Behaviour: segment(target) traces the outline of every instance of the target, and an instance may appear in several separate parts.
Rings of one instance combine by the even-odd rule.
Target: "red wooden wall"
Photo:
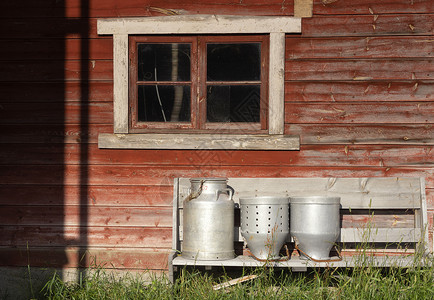
[[[293,15],[293,1],[242,0],[238,1],[181,0],[18,0],[2,2],[0,13],[0,266],[38,266],[71,267],[95,263],[118,268],[167,270],[167,251],[171,246],[172,182],[174,177],[213,176],[242,177],[317,177],[426,176],[431,238],[434,209],[434,77],[433,50],[434,6],[431,0],[374,1],[370,0],[314,0],[314,17],[302,20],[302,35],[288,35],[286,44],[285,131],[289,134],[299,134],[301,138],[301,151],[215,151],[101,150],[97,145],[98,133],[112,133],[113,104],[112,37],[96,35],[97,18],[162,15],[154,8],[173,9],[186,14]]]

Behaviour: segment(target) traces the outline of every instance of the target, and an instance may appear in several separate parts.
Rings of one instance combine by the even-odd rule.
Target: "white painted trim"
[[[125,34],[121,35],[115,35],[113,37],[113,77],[114,82],[113,85],[114,113],[114,133],[128,133],[128,112],[129,108],[128,101],[128,90],[129,86],[128,75],[128,35]]]
[[[114,64],[114,134],[127,134],[129,113],[128,98],[128,35],[133,34],[250,34],[270,34],[269,79],[269,135],[282,135],[284,131],[284,80],[285,46],[285,33],[301,33],[301,19],[293,17],[255,16],[204,15],[180,15],[175,16],[128,18],[102,19],[97,20],[98,34],[113,34]],[[287,146],[281,145],[282,150]],[[114,148],[122,148],[115,145]],[[252,150],[255,146],[249,146]],[[107,136],[101,139],[106,140]],[[195,136],[191,133],[190,137]]]
[[[126,18],[102,19],[97,20],[97,28],[98,34],[233,34],[242,33],[242,34],[279,32],[284,33],[301,33],[301,18],[278,16],[280,17],[266,16],[242,16],[220,15],[178,15],[176,16],[150,17]]]
[[[98,139],[98,148],[123,149],[180,149],[203,150],[299,150],[299,136],[269,135],[245,135],[215,134],[99,134]]]
[[[269,99],[268,103],[269,117],[268,125],[269,129],[269,134],[284,134],[284,75],[285,65],[284,67],[285,59],[285,33],[270,33],[270,46],[269,53],[270,51],[269,68]]]

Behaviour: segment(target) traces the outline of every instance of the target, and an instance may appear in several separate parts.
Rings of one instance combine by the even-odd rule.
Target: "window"
[[[104,19],[97,20],[98,34],[113,34],[113,66],[114,134],[99,134],[98,142],[99,148],[158,149],[216,149],[299,150],[299,136],[284,135],[284,89],[285,33],[301,33],[301,19],[291,17],[196,15],[182,15],[178,16]]]
[[[130,59],[129,80],[130,132],[145,132],[163,130],[188,130],[221,132],[264,133],[267,129],[267,102],[268,36],[164,36],[154,37],[132,36],[129,42]]]

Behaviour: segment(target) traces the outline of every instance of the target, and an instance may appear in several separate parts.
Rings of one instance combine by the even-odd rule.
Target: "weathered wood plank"
[[[83,60],[85,61],[74,60],[62,61],[64,60],[52,61],[33,61],[7,61],[0,62],[0,82],[11,82],[24,81],[33,82],[56,81],[76,81],[84,78],[86,80],[113,80],[113,62],[105,60]],[[82,67],[83,61],[86,69],[82,71]]]
[[[112,39],[105,38],[93,39],[62,39],[37,39],[15,40],[0,40],[0,61],[16,60],[19,61],[32,61],[39,60],[46,61],[48,56],[52,60],[78,60],[82,58],[82,45],[85,44],[87,48],[88,54],[85,59],[95,60],[112,59],[113,55]]]
[[[348,14],[352,15],[359,14],[372,14],[411,13],[433,13],[434,9],[430,0],[415,0],[410,2],[406,0],[390,1],[356,0],[352,0],[351,2],[345,1],[334,1],[314,0],[314,14]]]
[[[413,209],[420,208],[420,192],[419,178],[256,178],[229,178],[228,185],[235,189],[234,198],[234,202],[239,202],[239,198],[268,195],[302,196],[311,195],[337,196],[341,198],[341,205],[343,209],[382,209],[392,207],[398,209],[405,209],[409,208]],[[182,207],[182,202],[188,195],[188,190],[190,183],[187,178],[181,178],[179,190],[179,206]]]
[[[285,108],[285,122],[293,124],[298,123],[307,124],[311,123],[322,124],[340,124],[344,123],[361,124],[377,123],[386,124],[434,124],[434,102],[422,102],[408,103],[404,102],[386,103],[353,103],[349,104],[337,103],[312,103],[286,103]]]
[[[401,243],[412,242],[416,242],[420,241],[422,237],[420,229],[414,228],[374,228],[370,229],[366,228],[342,228],[340,237],[338,242],[351,243],[357,243],[364,242],[379,243],[383,242],[385,243],[389,243],[393,241]]]
[[[245,34],[276,33],[301,33],[301,21],[299,18],[289,17],[265,16],[251,16],[217,15],[207,14],[205,15],[174,15],[162,18],[158,17],[122,18],[99,19],[97,23],[98,33],[102,35],[107,34],[119,35],[138,34],[234,34],[241,33]]]
[[[344,228],[354,228],[370,226],[373,228],[415,228],[415,216],[410,214],[404,215],[397,213],[393,215],[382,215],[378,214],[364,215],[342,215],[341,226]]]
[[[114,0],[108,1],[95,0],[89,1],[87,14],[91,17],[143,16],[162,15],[165,9],[185,14],[204,13],[214,14],[279,15],[293,15],[294,1],[290,0],[285,2],[274,0],[270,1],[256,0],[251,0],[247,2],[237,2],[225,0],[219,2],[207,0],[198,2],[193,0],[179,1],[172,0],[168,1],[160,0],[147,1],[133,0]],[[314,0],[314,14],[321,15],[351,14],[349,15],[404,13],[434,13],[430,0],[415,0],[410,3],[406,0],[390,1],[354,0],[349,3],[345,1],[332,1]],[[11,2],[4,5],[5,9],[0,13],[0,17],[22,16],[57,17],[64,14],[68,18],[81,17],[81,6],[79,0],[70,0],[62,2],[35,0],[23,6],[21,1]],[[152,7],[162,8],[160,12]]]
[[[36,267],[50,268],[57,267],[71,268],[82,267],[102,267],[124,269],[163,270],[168,268],[167,263],[168,250],[161,249],[139,248],[127,248],[117,247],[113,248],[91,247],[85,247],[81,248],[77,247],[17,247],[0,247],[0,266],[26,266],[30,265],[32,269]],[[86,252],[85,260],[81,259],[83,252]]]
[[[113,118],[114,133],[128,133],[129,127],[128,119],[129,119],[129,79],[129,40],[127,34],[118,34],[113,36],[113,56],[114,54],[113,63],[113,105],[114,109]]]
[[[269,98],[268,107],[270,108],[268,111],[268,130],[269,134],[283,134],[284,130],[284,104],[282,100],[284,97],[284,79],[285,63],[284,59],[285,45],[285,33],[270,33],[270,46],[269,69]]]
[[[19,39],[52,38],[98,38],[96,24],[98,19],[92,18],[88,19],[84,18],[68,19],[60,17],[50,18],[27,18],[20,15],[19,17],[11,19],[6,22],[2,22],[2,26],[0,28],[0,36],[5,39]]]
[[[14,124],[14,126],[0,124],[0,144],[15,143],[26,143],[30,144],[37,143],[97,143],[98,134],[105,132],[113,132],[113,125],[105,124],[86,124],[86,127],[75,124],[32,124],[30,127],[27,123],[23,125],[19,124]]]
[[[60,103],[39,103],[35,102],[23,103],[3,103],[0,112],[0,124],[83,124],[84,121],[87,124],[113,124],[113,102],[87,102],[83,103],[70,101],[72,102]],[[83,105],[85,106],[88,113],[83,119],[81,115]]]
[[[171,245],[172,228],[138,227],[106,227],[102,226],[82,227],[60,226],[1,226],[3,243],[2,246],[25,247],[33,248],[34,247],[65,247],[69,246],[90,247],[125,247],[162,248],[169,249]]]
[[[434,28],[434,22],[431,14],[396,14],[394,15],[382,15],[378,16],[374,15],[349,16],[316,16],[313,18],[303,19],[303,37],[360,36],[395,35],[431,35]],[[88,38],[97,38],[96,23],[97,18],[68,20],[60,18],[39,19],[19,18],[7,23],[6,21],[0,29],[0,34],[5,38],[15,38],[19,36],[22,38],[79,38],[84,35]]]
[[[157,207],[162,207],[171,206],[173,199],[173,187],[168,179],[165,185],[141,186],[98,186],[94,185],[90,186],[75,186],[49,185],[45,186],[37,185],[22,185],[18,184],[6,185],[0,185],[0,205],[5,206],[17,206],[24,209],[27,205],[47,207],[45,206],[79,206],[104,207],[109,206],[113,208],[142,207],[148,206]]]
[[[30,99],[34,102],[52,102],[63,103],[69,101],[80,101],[84,102],[93,101],[105,101],[109,102],[113,101],[113,81],[94,81],[82,82],[76,81],[54,82],[27,82],[21,81],[19,82],[0,82],[0,89],[3,91],[0,94],[0,101],[3,103],[19,103],[17,102],[28,103]],[[22,89],[24,85],[26,89]]]
[[[313,0],[294,0],[294,16],[296,17],[307,18],[312,17],[313,11]]]
[[[434,210],[434,190],[432,189],[426,189],[427,206],[429,210]],[[434,220],[434,219],[432,220],[433,222]]]
[[[434,170],[431,166],[409,167],[350,167],[298,166],[258,166],[252,165],[240,167],[223,165],[217,166],[210,166],[206,165],[200,166],[135,166],[113,165],[87,165],[83,166],[75,165],[56,166],[22,165],[2,165],[0,169],[0,184],[14,184],[18,182],[22,184],[77,185],[81,183],[81,176],[84,171],[87,176],[87,185],[165,185],[174,178],[179,177],[250,177],[254,178],[305,177],[335,177],[339,178],[368,177],[426,177],[427,188],[434,188]]]
[[[299,150],[299,138],[296,136],[272,135],[256,135],[202,134],[195,135],[187,134],[135,134],[131,135],[113,134],[100,134],[98,138],[98,144],[99,148],[127,149],[186,149],[209,150]]]
[[[133,226],[154,227],[172,227],[172,207],[132,207],[90,206],[86,207],[86,216],[84,221],[82,214],[83,207],[78,205],[70,206],[61,205],[45,206],[18,206],[3,206],[0,215],[0,226],[44,226],[48,225],[53,226],[102,226],[129,227]]]
[[[394,60],[390,59],[382,60],[371,59],[365,60],[318,60],[286,61],[285,70],[285,81],[294,80],[298,81],[307,80],[330,81],[334,80],[343,81],[349,80],[360,81],[387,80],[391,81],[396,80],[400,81],[405,80],[431,80],[434,76],[434,64],[432,59],[418,59]]]
[[[331,125],[323,124],[320,126],[316,124],[286,124],[285,129],[285,134],[297,134],[300,136],[302,145],[307,144],[400,144],[423,145],[434,145],[434,126],[430,124],[422,125],[401,125],[379,124],[365,124],[359,125],[335,124]]]
[[[228,0],[215,1],[207,0],[198,1],[190,0],[177,1],[173,0],[166,1],[162,0],[143,1],[139,0],[111,0],[107,1],[97,0],[91,0],[87,6],[87,15],[91,17],[106,17],[151,16],[169,14],[172,12],[183,14],[198,14],[196,13],[219,14],[254,15],[291,15],[293,12],[293,0],[288,1],[272,0],[267,1],[259,0],[249,0],[247,3]],[[68,0],[60,2],[35,0],[28,5],[22,5],[21,1],[5,5],[5,10],[10,13],[1,12],[0,17],[22,16],[35,17],[57,17],[60,15],[64,15],[69,18],[76,18],[82,15],[81,2],[78,0]]]
[[[363,58],[413,58],[417,57],[424,58],[434,57],[434,39],[427,37],[410,36],[402,37],[391,36],[387,37],[351,37],[329,38],[303,38],[288,36],[286,40],[286,60],[311,59],[341,59],[346,58],[350,59]]]
[[[323,37],[346,36],[363,36],[408,35],[431,35],[434,29],[434,22],[432,14],[411,14],[375,15],[371,14],[369,15],[361,15],[356,17],[352,15],[347,15],[337,16],[333,15],[329,16],[317,16],[302,20],[303,32],[302,37]]]
[[[434,153],[431,146],[391,145],[302,145],[301,151],[274,151],[272,156],[268,151],[247,151],[243,150],[225,151],[208,151],[204,153],[194,150],[120,150],[116,151],[98,148],[96,144],[90,144],[86,147],[87,157],[86,163],[94,165],[129,165],[136,166],[140,165],[173,166],[203,165],[214,166],[225,165],[242,166],[246,165],[269,166],[278,166],[282,165],[291,166],[386,166],[434,166]],[[80,164],[82,160],[81,155],[83,149],[80,144],[59,144],[50,145],[42,144],[4,144],[0,153],[0,165],[13,163],[19,165],[33,164],[38,165],[61,165],[67,157],[67,164]]]
[[[330,103],[337,102],[353,102],[376,101],[386,102],[393,101],[405,101],[409,102],[418,101],[432,101],[432,96],[434,87],[434,82],[430,81],[389,81],[370,81],[318,82],[299,82],[289,81],[285,82],[285,100],[288,101],[306,102],[310,101],[315,102],[326,102]]]
[[[372,102],[364,103],[335,103],[331,104],[309,102],[297,103],[285,102],[285,124],[292,124],[300,123],[304,124],[315,123],[333,124],[350,123],[360,124],[379,123],[380,119],[382,124],[404,124],[425,123],[430,124],[434,123],[434,102],[404,102],[376,103]],[[113,102],[93,102],[83,104],[79,102],[53,103],[32,103],[3,103],[0,112],[0,124],[79,124],[84,121],[81,118],[81,109],[84,104],[89,112],[86,124],[112,124],[113,116]],[[101,142],[110,144],[101,144],[101,147],[114,147],[117,142],[125,143],[125,147],[137,147],[145,141],[151,146],[152,139],[163,139],[168,135],[160,136],[147,134],[146,136],[141,135],[125,136],[100,136]],[[279,142],[285,142],[285,137],[280,136]],[[241,135],[234,136],[234,140],[240,139]],[[184,137],[184,135],[177,134],[176,137]],[[216,139],[220,136],[212,135]],[[205,144],[201,148],[208,148]]]

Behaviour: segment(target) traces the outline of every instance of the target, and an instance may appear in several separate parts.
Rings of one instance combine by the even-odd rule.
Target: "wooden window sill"
[[[300,150],[300,145],[299,136],[283,135],[267,135],[213,134],[99,134],[98,139],[98,147],[112,149],[169,149],[207,150]]]

